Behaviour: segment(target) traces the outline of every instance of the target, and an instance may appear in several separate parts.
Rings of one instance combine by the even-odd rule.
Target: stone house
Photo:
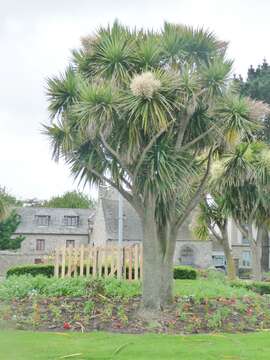
[[[21,219],[21,222],[14,235],[21,235],[25,237],[19,250],[15,251],[0,251],[0,275],[4,274],[7,269],[15,265],[34,263],[40,263],[45,255],[49,255],[57,246],[78,246],[82,244],[88,244],[90,241],[94,211],[87,209],[50,208],[35,207],[23,207],[16,210]]]
[[[175,264],[190,265],[200,268],[206,268],[214,266],[224,268],[226,265],[226,259],[222,248],[213,238],[206,241],[200,241],[194,238],[191,229],[192,216],[190,216],[180,229],[178,235],[174,259]],[[110,243],[118,243],[118,233],[119,217],[118,212],[119,196],[117,192],[109,188],[99,188],[99,197],[91,241],[94,245],[104,245]],[[143,237],[142,232],[142,227],[138,216],[135,211],[127,201],[123,200],[123,244],[141,243]],[[230,220],[228,228],[230,241],[234,257],[239,262],[239,268],[250,269],[251,265],[251,255],[249,243],[242,235],[232,220]],[[263,246],[263,267],[264,271],[269,271],[269,241],[267,239]]]
[[[49,254],[58,246],[78,246],[82,244],[102,245],[118,243],[119,209],[119,194],[110,188],[100,188],[97,210],[29,207],[19,208],[17,211],[21,218],[21,222],[14,235],[23,235],[25,239],[18,251],[0,251],[0,275],[4,274],[8,268],[15,265],[41,262],[43,257]],[[226,262],[222,247],[212,239],[205,241],[200,241],[194,238],[191,229],[192,215],[183,225],[178,233],[174,260],[175,264],[190,265],[200,268],[217,267],[224,267]],[[138,215],[128,202],[123,199],[123,245],[140,243],[143,237],[141,224]],[[251,255],[249,245],[232,221],[229,221],[229,238],[233,251],[234,257],[238,259],[240,268],[249,269],[251,265]],[[269,271],[269,245],[267,240],[263,247],[264,270]]]
[[[119,202],[118,193],[110,188],[100,188],[99,192],[99,196],[92,236],[91,237],[91,243],[95,245],[116,244],[118,243],[118,226],[119,222],[118,207]],[[190,228],[190,218],[183,225],[179,231],[177,240],[174,260],[175,264],[190,265],[201,268],[209,267],[213,265],[212,254],[212,241],[200,241],[195,239]],[[123,200],[123,245],[139,243],[142,241],[143,236],[141,223],[137,214],[131,205],[127,201]]]

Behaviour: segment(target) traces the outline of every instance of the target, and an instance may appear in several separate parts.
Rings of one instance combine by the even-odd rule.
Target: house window
[[[37,239],[36,242],[36,250],[39,251],[44,251],[45,249],[45,240],[43,239]]]
[[[224,266],[226,265],[226,259],[224,255],[213,255],[213,264],[215,267]]]
[[[50,221],[50,216],[46,215],[36,215],[35,218],[36,222],[38,226],[48,226]]]
[[[37,264],[42,264],[43,262],[44,261],[40,258],[36,258],[35,260],[34,258],[34,263]]]
[[[249,251],[243,251],[242,254],[242,266],[248,268],[251,266],[251,252]]]
[[[64,225],[66,226],[70,226],[75,227],[79,225],[79,216],[64,216]]]
[[[179,258],[181,265],[189,265],[193,266],[194,265],[195,259],[194,252],[192,248],[188,246],[185,246],[181,249],[180,254],[180,258]]]
[[[68,248],[69,247],[73,247],[74,249],[75,245],[75,240],[66,240],[66,247]]]

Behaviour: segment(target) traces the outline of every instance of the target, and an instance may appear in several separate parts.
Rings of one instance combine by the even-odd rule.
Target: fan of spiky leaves
[[[194,235],[197,239],[204,240],[209,239],[210,234],[212,230],[218,228],[219,230],[224,228],[228,217],[228,213],[226,213],[226,209],[224,207],[224,203],[225,199],[220,193],[211,191],[211,195],[209,194],[201,201],[197,209],[192,226],[192,231]]]
[[[251,104],[245,99],[240,98],[232,92],[226,95],[231,66],[231,62],[225,59],[226,44],[217,40],[213,33],[200,29],[166,23],[162,32],[133,31],[116,23],[111,27],[101,28],[92,36],[83,38],[81,49],[73,51],[73,61],[64,74],[48,80],[49,111],[54,122],[45,128],[52,144],[54,158],[64,157],[71,167],[72,173],[83,180],[98,183],[106,181],[112,185],[130,190],[143,200],[150,191],[157,196],[157,216],[160,220],[169,215],[169,209],[174,205],[177,213],[181,214],[196,191],[206,167],[206,161],[209,149],[217,143],[225,134],[229,138],[240,138],[251,134],[254,124]]]
[[[253,222],[260,226],[264,223],[269,223],[270,217],[270,199],[269,195],[270,191],[270,148],[267,144],[260,142],[254,142],[252,143],[241,143],[230,153],[226,156],[222,164],[219,165],[218,176],[214,177],[212,185],[216,186],[224,195],[224,202],[223,206],[225,211],[230,214],[242,224]]]

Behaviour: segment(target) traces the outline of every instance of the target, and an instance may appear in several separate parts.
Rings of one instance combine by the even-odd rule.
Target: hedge
[[[194,268],[186,266],[175,266],[174,269],[174,279],[191,279],[193,280],[197,278],[197,272]]]
[[[266,282],[257,281],[251,282],[237,281],[230,284],[235,287],[243,287],[247,289],[260,294],[260,295],[269,294],[270,294],[270,283]]]
[[[48,277],[52,277],[54,274],[54,267],[53,265],[45,264],[47,265],[41,264],[37,264],[33,265],[28,265],[13,267],[8,270],[6,276],[7,277],[14,275],[18,276],[23,275],[30,275],[34,276],[41,275]]]
[[[48,277],[52,277],[54,274],[54,265],[43,265],[45,264],[38,265],[28,265],[13,267],[8,270],[6,276],[8,277],[14,275],[19,276],[28,274],[33,276],[42,275]],[[197,271],[191,267],[179,266],[175,266],[174,269],[174,279],[197,279]],[[128,278],[129,269],[127,267],[126,274]],[[104,267],[102,269],[102,274],[106,273]],[[134,269],[132,269],[132,278],[134,278]],[[84,268],[84,274],[86,274],[86,265]],[[79,275],[79,268],[78,266],[77,271]],[[90,273],[92,273],[92,268],[90,268]],[[60,268],[60,274],[61,272],[61,266]],[[109,267],[107,271],[110,271]],[[140,268],[139,271],[140,273]]]

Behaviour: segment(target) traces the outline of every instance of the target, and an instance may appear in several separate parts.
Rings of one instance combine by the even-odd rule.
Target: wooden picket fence
[[[142,246],[138,244],[130,246],[86,246],[82,245],[77,248],[67,247],[57,248],[53,256],[54,270],[54,276],[64,278],[74,276],[112,277],[116,277],[119,279],[138,280],[142,278],[142,269],[143,263]]]

